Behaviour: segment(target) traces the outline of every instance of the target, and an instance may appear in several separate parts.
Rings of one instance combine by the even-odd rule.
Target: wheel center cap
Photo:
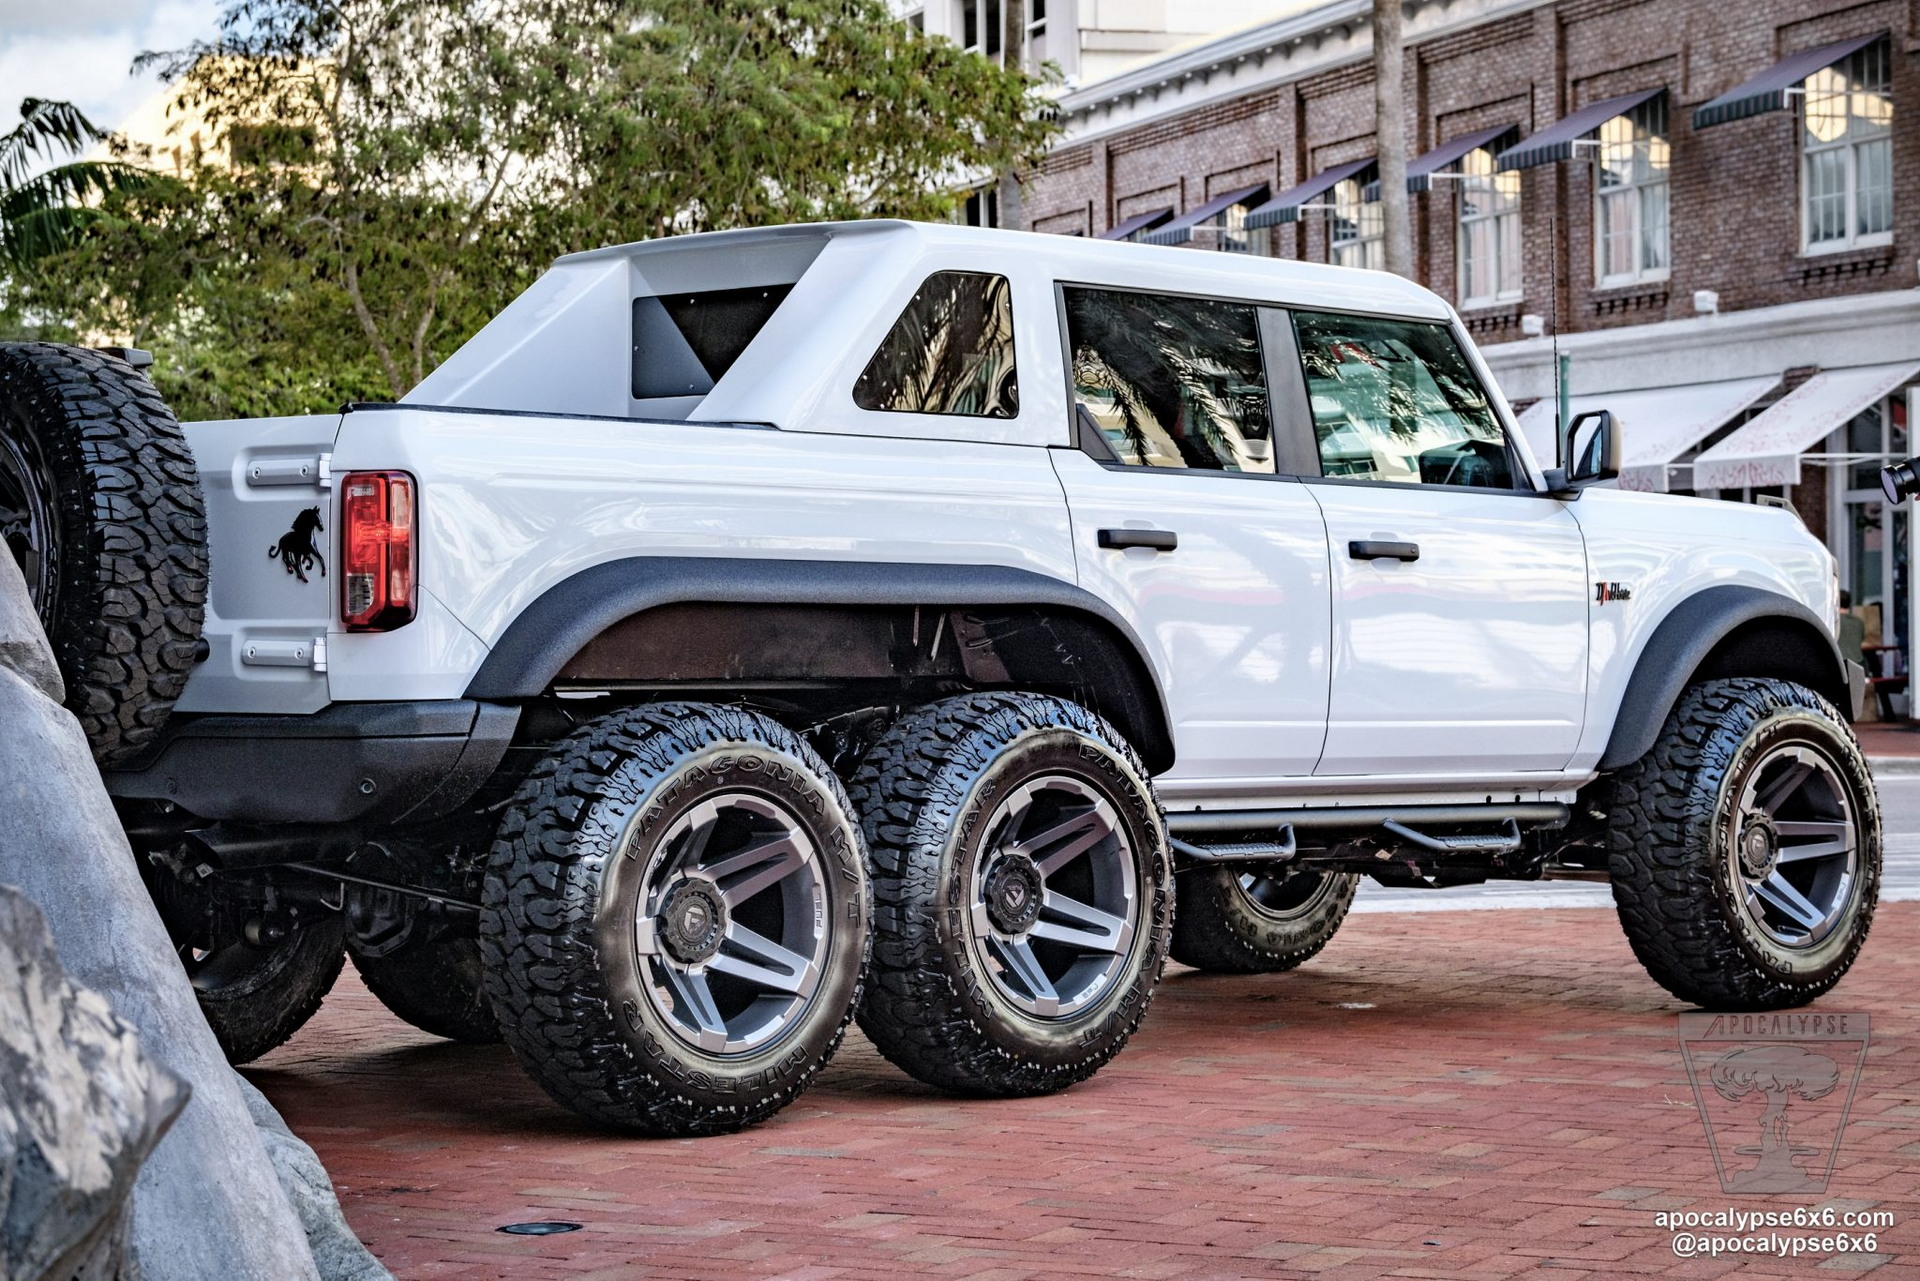
[[[989,918],[996,929],[1009,934],[1019,934],[1029,929],[1039,917],[1044,890],[1041,876],[1032,859],[1022,854],[1003,856],[989,872],[985,888],[985,900]]]
[[[657,915],[657,933],[668,953],[681,963],[694,964],[707,960],[717,952],[726,928],[725,904],[715,888],[705,881],[689,879],[680,881],[668,891]]]
[[[1755,816],[1747,822],[1740,837],[1739,856],[1743,875],[1754,880],[1764,879],[1772,871],[1778,856],[1778,836],[1772,824],[1764,818]]]

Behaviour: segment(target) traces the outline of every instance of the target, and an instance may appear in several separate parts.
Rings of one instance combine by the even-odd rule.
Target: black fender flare
[[[1053,608],[1089,616],[1111,629],[1138,667],[1133,678],[1150,692],[1135,725],[1123,725],[1155,774],[1171,766],[1174,747],[1164,691],[1137,632],[1109,604],[1077,585],[1029,570],[996,565],[766,559],[762,558],[643,556],[605,562],[583,570],[547,589],[510,623],[471,680],[463,697],[487,701],[509,701],[540,696],[570,659],[603,631],[624,619],[665,604],[702,603]]]
[[[1740,628],[1760,620],[1775,619],[1788,623],[1794,651],[1781,657],[1806,671],[1794,675],[1852,716],[1847,667],[1826,623],[1801,603],[1776,592],[1744,585],[1721,585],[1704,589],[1678,603],[1655,628],[1642,650],[1627,685],[1599,769],[1615,769],[1635,761],[1651,749],[1679,697],[1721,645]],[[1708,675],[1778,675],[1775,671],[1727,672]]]

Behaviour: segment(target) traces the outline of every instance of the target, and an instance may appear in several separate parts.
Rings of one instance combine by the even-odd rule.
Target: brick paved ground
[[[1888,723],[1884,722],[1857,724],[1855,728],[1864,752],[1871,757],[1883,758],[1920,756],[1920,723],[1903,721]]]
[[[398,1276],[875,1278],[1119,1276],[1503,1277],[1544,1268],[1554,1277],[1819,1275],[1875,1269],[1882,1278],[1920,1274],[1920,903],[1885,906],[1863,962],[1818,1009],[1869,1012],[1875,1036],[1829,1195],[1899,1216],[1876,1257],[1793,1263],[1676,1262],[1652,1217],[1658,1209],[1791,1207],[1810,1198],[1722,1196],[1677,1049],[1674,1004],[1644,978],[1608,911],[1445,912],[1354,917],[1323,956],[1294,975],[1235,979],[1171,971],[1139,1038],[1095,1080],[1054,1099],[958,1102],[909,1081],[856,1040],[802,1101],[759,1130],[720,1139],[650,1142],[596,1134],[571,1120],[522,1077],[505,1051],[439,1043],[390,1019],[349,975],[308,1029],[248,1072],[327,1161],[353,1225]],[[581,1221],[584,1231],[545,1239],[502,1236],[496,1225],[548,1217]]]

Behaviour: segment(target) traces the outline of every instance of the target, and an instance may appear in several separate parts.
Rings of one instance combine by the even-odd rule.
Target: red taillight
[[[415,484],[412,476],[401,472],[352,472],[344,476],[342,534],[343,559],[342,588],[342,621],[347,631],[387,631],[413,620],[416,610]]]

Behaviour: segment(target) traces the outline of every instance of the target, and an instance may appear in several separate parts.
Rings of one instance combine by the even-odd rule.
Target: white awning
[[[1816,375],[1693,461],[1695,489],[1728,489],[1796,484],[1801,482],[1800,455],[1874,403],[1920,375],[1920,362],[1899,363],[1828,370]]]
[[[1673,462],[1777,386],[1780,378],[1771,376],[1692,385],[1571,396],[1569,409],[1573,415],[1604,409],[1614,414],[1623,438],[1623,468],[1619,484],[1622,489],[1668,492]],[[1557,450],[1555,435],[1555,402],[1547,397],[1530,406],[1517,421],[1541,466],[1554,466]]]

